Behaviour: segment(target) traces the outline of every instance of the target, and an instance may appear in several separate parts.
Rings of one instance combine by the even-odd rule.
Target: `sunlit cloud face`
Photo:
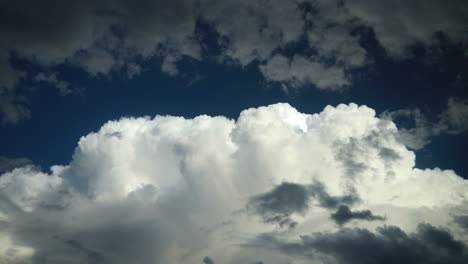
[[[390,121],[376,117],[375,111],[367,106],[348,105],[328,106],[318,114],[303,114],[287,104],[278,104],[244,110],[236,121],[223,117],[199,116],[193,119],[170,116],[157,116],[153,118],[124,118],[104,124],[98,131],[81,137],[69,164],[53,166],[49,173],[28,165],[3,173],[0,177],[0,253],[3,263],[289,263],[361,263],[365,259],[379,264],[384,259],[390,263],[425,262],[436,259],[435,263],[463,263],[467,261],[466,240],[466,226],[468,182],[450,170],[415,168],[415,154],[401,142],[397,127]],[[408,247],[419,249],[410,254]]]

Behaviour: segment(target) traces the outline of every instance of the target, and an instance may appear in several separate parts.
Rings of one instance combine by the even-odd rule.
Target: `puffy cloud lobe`
[[[51,196],[54,196],[57,189],[62,184],[62,179],[56,175],[50,175],[37,171],[37,169],[32,166],[25,166],[27,167],[17,168],[0,176],[0,188],[4,196],[5,196],[14,204],[25,211],[31,211],[49,201]]]
[[[2,70],[0,74],[0,104],[4,122],[15,123],[30,116],[21,99],[21,91],[15,88],[22,74],[10,65],[10,56],[13,52],[22,58],[33,61],[46,68],[56,65],[76,65],[93,76],[120,69],[126,65],[134,65],[136,58],[147,60],[155,56],[162,57],[175,55],[199,58],[201,50],[194,37],[196,18],[194,1],[145,1],[135,4],[130,1],[74,1],[70,3],[58,3],[54,1],[45,1],[40,4],[25,0],[7,1],[1,4],[0,29],[2,40],[0,47],[0,63]],[[130,71],[134,71],[135,67],[130,66]],[[58,83],[60,92],[63,85]],[[171,47],[170,51],[165,47]]]
[[[113,263],[201,263],[205,257],[224,263],[267,263],[308,262],[283,251],[263,252],[244,246],[261,234],[275,231],[277,227],[244,211],[251,201],[262,209],[273,209],[273,213],[287,216],[296,223],[294,228],[280,231],[274,234],[279,241],[292,241],[300,235],[321,232],[324,238],[359,233],[348,242],[358,242],[362,234],[378,241],[387,236],[370,231],[379,221],[354,221],[349,223],[362,231],[335,231],[337,227],[330,218],[330,211],[342,205],[354,205],[371,210],[376,215],[387,215],[386,224],[398,226],[404,232],[412,232],[421,221],[450,228],[453,220],[446,217],[452,208],[464,209],[468,183],[452,171],[414,168],[415,155],[398,140],[398,130],[392,122],[377,118],[371,108],[352,104],[326,108],[318,114],[303,114],[285,103],[244,110],[236,121],[221,117],[200,116],[193,119],[159,115],[154,118],[125,118],[105,123],[99,131],[82,136],[69,165],[52,167],[50,174],[31,166],[17,168],[0,176],[0,241],[0,252],[11,252],[1,259],[11,263],[76,263],[97,261]],[[454,248],[457,243],[441,235],[440,245],[425,236],[421,248],[432,246],[443,253],[449,242],[455,253],[454,260],[462,254]],[[289,210],[290,200],[277,198],[274,194],[290,193],[285,186],[300,194],[304,186],[308,195],[299,195]],[[352,163],[365,163],[363,168],[351,176]],[[340,153],[342,148],[349,148],[347,157],[346,163]],[[385,255],[400,248],[391,247],[381,252]],[[336,254],[323,247],[323,253]],[[345,242],[335,246],[345,248]]]

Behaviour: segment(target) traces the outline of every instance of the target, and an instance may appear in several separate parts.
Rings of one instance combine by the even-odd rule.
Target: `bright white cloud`
[[[285,263],[293,260],[297,263],[311,263],[309,259],[280,251],[259,251],[249,246],[260,235],[273,232],[276,237],[288,241],[299,239],[301,235],[317,232],[334,232],[339,228],[330,218],[330,201],[344,201],[345,194],[352,194],[360,199],[348,204],[356,211],[371,210],[375,216],[385,216],[385,224],[398,226],[406,232],[414,232],[421,221],[456,231],[449,213],[467,209],[465,196],[468,191],[468,182],[449,170],[414,168],[415,154],[399,141],[397,127],[390,121],[377,118],[373,109],[353,104],[334,107],[328,106],[318,114],[303,114],[285,103],[265,107],[246,109],[236,121],[221,117],[199,116],[193,119],[169,116],[158,116],[154,118],[126,118],[105,123],[98,132],[88,134],[80,139],[70,164],[63,166],[54,166],[49,174],[30,166],[15,169],[0,176],[1,239],[8,241],[0,250],[12,252],[1,260],[15,263],[81,263],[202,263],[203,259],[218,263]],[[266,221],[247,208],[252,198],[271,191],[283,182],[318,188],[317,182],[323,183],[323,189],[314,189],[315,194],[306,200],[307,205],[299,201],[301,212],[288,211],[288,217],[298,225],[288,229]],[[382,224],[381,217],[378,221],[351,221],[347,226],[373,229]],[[462,233],[453,233],[459,239],[466,239]],[[32,255],[30,262],[18,261]]]

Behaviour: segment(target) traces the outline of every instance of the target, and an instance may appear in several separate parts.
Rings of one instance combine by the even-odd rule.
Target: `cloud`
[[[328,209],[335,209],[339,207],[338,211],[331,217],[337,222],[343,223],[354,218],[366,218],[361,212],[352,213],[346,205],[352,205],[358,202],[359,198],[354,194],[339,196],[332,196],[327,193],[325,187],[322,183],[316,181],[312,184],[308,185],[301,185],[292,183],[284,182],[277,186],[269,192],[255,196],[249,201],[248,207],[253,208],[257,214],[261,215],[263,219],[266,223],[277,223],[280,227],[287,226],[293,229],[298,223],[291,219],[293,214],[303,215],[308,211],[311,198],[317,202],[318,206]],[[374,217],[371,213],[367,218],[369,220]]]
[[[32,163],[31,160],[30,160],[26,158],[9,158],[5,156],[0,156],[0,172],[2,173],[8,171],[9,171],[15,168],[24,166]]]
[[[29,116],[21,106],[15,102],[15,98],[22,94],[16,88],[21,76],[20,70],[10,65],[11,54],[44,67],[44,72],[56,65],[74,65],[93,76],[107,74],[128,64],[134,65],[136,58],[148,60],[154,57],[164,57],[170,54],[195,58],[200,57],[200,48],[194,38],[196,18],[195,5],[193,1],[180,0],[169,3],[162,1],[145,1],[138,4],[124,0],[110,3],[106,2],[84,1],[69,3],[57,3],[53,1],[45,1],[40,4],[25,0],[4,2],[2,6],[0,27],[2,42],[0,46],[0,64],[3,65],[0,78],[0,96],[4,122],[14,123]],[[1,90],[10,89],[8,93]]]
[[[359,258],[356,250],[376,246],[375,252],[384,256],[413,254],[417,260],[427,260],[424,254],[407,247],[399,247],[397,241],[414,245],[436,259],[457,261],[465,257],[458,243],[468,238],[453,223],[450,212],[466,210],[466,197],[468,182],[450,170],[415,168],[415,154],[400,141],[397,127],[390,121],[376,117],[375,111],[365,106],[349,105],[328,106],[317,114],[303,114],[285,103],[271,106],[247,109],[241,112],[237,120],[202,115],[191,119],[169,116],[135,118],[129,117],[107,122],[97,131],[81,137],[69,164],[55,165],[47,173],[29,164],[6,172],[0,176],[0,261],[11,263],[78,263],[98,261],[117,263],[201,263],[206,256],[217,262],[228,263],[309,263],[311,260],[284,250],[266,250],[244,246],[263,234],[273,233],[279,245],[288,244],[304,234],[322,233],[321,239],[308,238],[294,243],[303,248],[312,244],[320,253],[317,257],[332,255],[338,260]],[[395,228],[383,227],[374,231],[380,221],[353,221],[353,229],[339,230],[330,215],[331,210],[339,209],[339,205],[356,206],[371,211],[373,216],[386,215],[386,224]],[[244,210],[253,203],[258,213],[286,216],[297,224],[293,228],[281,229]],[[365,163],[364,167],[350,176],[348,164]],[[442,227],[446,232],[430,227],[416,228],[422,222]],[[352,211],[351,216],[360,218],[366,211]],[[347,155],[338,155],[342,148],[348,148]]]
[[[83,246],[80,242],[73,240],[66,240],[65,243],[78,250],[83,252],[87,257],[86,261],[88,262],[86,263],[94,263],[98,264],[102,263],[106,263],[106,262],[105,258],[98,253]]]
[[[414,123],[414,125],[407,128],[404,127],[399,129],[401,140],[409,147],[416,150],[421,149],[431,142],[432,137],[438,136],[446,134],[451,135],[456,135],[464,133],[468,130],[468,100],[466,99],[454,97],[450,97],[447,102],[447,106],[438,116],[436,121],[432,122],[422,113],[420,109],[415,108],[411,109],[403,109],[383,112],[381,117],[397,121],[401,118],[408,119]]]
[[[460,0],[453,1],[450,5],[445,5],[436,0],[424,1],[418,0],[410,3],[405,1],[382,1],[377,4],[371,1],[359,0],[357,1],[344,1],[344,5],[348,9],[350,14],[358,18],[366,25],[372,28],[375,34],[377,39],[390,55],[394,57],[404,58],[411,54],[407,49],[413,45],[419,44],[426,47],[437,44],[436,34],[441,33],[455,42],[462,42],[466,43],[466,27],[468,10],[464,1]]]
[[[458,216],[455,216],[454,219],[455,223],[456,223],[462,228],[468,231],[468,215],[462,215]]]
[[[47,73],[41,72],[34,77],[35,82],[44,82],[49,83],[55,86],[59,91],[60,95],[64,96],[69,94],[73,92],[69,87],[70,87],[70,83],[66,81],[62,80],[57,77],[57,73]]]
[[[468,130],[468,101],[466,98],[450,97],[447,103],[447,107],[439,116],[439,121],[435,129],[437,133],[459,134],[463,133]]]
[[[260,66],[260,70],[267,80],[283,83],[294,88],[305,87],[303,86],[314,85],[320,89],[336,90],[350,84],[350,82],[341,68],[333,66],[329,67],[323,64],[301,56],[294,56],[291,61],[287,57],[280,55],[276,55],[265,64]]]
[[[203,258],[203,263],[206,264],[215,264],[215,262],[209,257],[207,256]]]
[[[374,215],[370,210],[356,211],[352,211],[349,207],[345,205],[341,205],[335,213],[331,214],[331,217],[335,222],[336,223],[341,226],[352,220],[359,220],[374,221],[378,220],[381,221],[385,219],[384,217]]]
[[[468,260],[468,256],[465,245],[456,239],[448,232],[428,224],[419,224],[416,233],[407,233],[395,226],[386,226],[378,228],[376,233],[363,229],[345,229],[332,233],[316,233],[312,235],[302,236],[299,242],[287,242],[279,240],[271,235],[261,235],[249,245],[253,247],[268,247],[274,250],[279,250],[287,254],[308,259],[318,259],[324,262],[335,263],[346,263],[350,264],[359,263],[454,263],[463,263]]]
[[[343,204],[348,205],[353,205],[359,201],[359,197],[355,194],[350,194],[339,196],[331,196],[327,193],[323,184],[319,182],[315,182],[314,184],[309,186],[309,191],[312,197],[314,197],[318,202],[319,206],[323,207],[327,209],[334,209]]]
[[[129,79],[131,79],[136,76],[141,74],[143,70],[141,66],[137,64],[133,63],[129,63],[127,66],[127,75]]]
[[[0,46],[0,106],[4,122],[15,123],[28,117],[29,113],[21,97],[23,93],[17,89],[21,82],[21,77],[37,73],[23,72],[12,65],[10,60],[13,55],[41,67],[43,72],[53,72],[55,66],[65,65],[78,67],[92,76],[105,75],[115,71],[125,70],[130,79],[140,72],[142,62],[174,77],[180,72],[177,63],[185,59],[203,61],[215,57],[216,62],[244,67],[253,63],[267,80],[288,88],[314,87],[326,90],[340,90],[352,84],[352,70],[365,66],[373,59],[361,43],[367,33],[357,29],[367,28],[373,31],[378,41],[393,57],[408,58],[406,50],[414,45],[431,47],[437,44],[434,35],[444,33],[449,40],[466,44],[466,16],[468,12],[462,0],[457,0],[450,7],[437,1],[419,1],[410,4],[403,1],[385,1],[380,5],[367,1],[333,1],[311,0],[288,1],[272,0],[215,1],[211,0],[191,1],[187,0],[165,1],[141,1],[137,4],[127,0],[97,2],[88,0],[70,3],[58,3],[48,0],[39,4],[25,0],[6,2],[2,4],[0,26],[2,42]],[[216,47],[205,42],[200,24],[204,24],[214,30],[210,37]]]
[[[250,201],[250,205],[254,207],[258,214],[262,215],[265,222],[277,222],[280,226],[287,225],[290,227],[294,227],[297,223],[290,219],[291,214],[296,213],[300,214],[305,212],[308,208],[309,195],[306,187],[297,184],[287,183],[282,183],[270,192],[255,197]]]

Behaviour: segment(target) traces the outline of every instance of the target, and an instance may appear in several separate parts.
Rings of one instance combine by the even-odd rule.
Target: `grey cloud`
[[[437,116],[437,121],[431,122],[421,110],[416,108],[412,109],[404,109],[382,112],[381,117],[385,119],[389,119],[398,122],[400,118],[410,120],[413,124],[408,127],[400,127],[399,130],[400,139],[409,147],[417,150],[423,148],[431,142],[431,138],[437,136],[446,134],[451,135],[455,135],[463,133],[468,130],[468,100],[463,98],[449,97],[446,108]]]
[[[91,75],[106,74],[113,70],[119,69],[137,57],[144,59],[175,53],[179,56],[199,57],[200,49],[195,40],[194,31],[196,21],[195,2],[182,0],[169,2],[159,1],[140,1],[136,3],[129,1],[74,1],[66,3],[51,1],[33,2],[25,0],[2,2],[0,9],[0,29],[2,41],[0,45],[0,63],[2,67],[0,78],[0,96],[1,110],[4,122],[15,123],[29,116],[27,109],[16,101],[21,94],[15,87],[21,74],[9,64],[10,53],[15,52],[19,57],[33,61],[45,67],[63,64],[75,64]],[[171,46],[171,51],[164,47]]]
[[[84,211],[80,216],[76,215],[72,217],[86,217],[90,222],[77,225],[60,223],[64,220],[73,224],[73,219],[55,218],[61,213],[46,208],[36,211],[33,216],[24,219],[20,213],[13,226],[4,223],[0,223],[1,228],[8,231],[14,237],[15,241],[34,248],[33,264],[47,263],[61,260],[61,263],[151,263],[156,261],[171,262],[164,253],[165,243],[170,243],[171,238],[166,236],[165,232],[157,226],[163,224],[168,228],[172,228],[170,224],[158,221],[149,208],[145,209],[148,215],[147,217],[132,217],[125,212],[135,212],[137,202],[124,205],[112,205],[103,207],[99,211]],[[72,239],[57,239],[57,237]],[[67,218],[66,214],[61,216]]]
[[[213,1],[209,0],[204,2],[203,17],[209,21],[213,21],[218,33],[222,36],[226,37],[227,41],[223,55],[233,59],[244,66],[255,60],[266,60],[275,49],[282,47],[297,40],[303,32],[304,22],[302,18],[302,12],[296,1],[282,1],[278,0],[262,1],[251,1],[247,0],[235,1]]]
[[[316,48],[321,57],[335,59],[339,63],[347,67],[354,67],[363,66],[366,62],[366,57],[367,57],[365,49],[360,46],[358,36],[351,35],[350,31],[340,27],[323,27],[325,28],[316,29],[308,33],[308,38],[311,46]]]
[[[333,196],[329,195],[325,188],[323,184],[319,182],[315,182],[315,183],[309,186],[308,188],[310,195],[318,201],[319,206],[329,209],[334,209],[342,204],[351,205],[355,204],[360,201],[359,197],[353,193],[347,195],[339,196]]]
[[[202,43],[197,31],[197,23],[202,20],[214,28],[220,49],[216,62],[225,63],[233,62],[242,67],[252,63],[258,63],[260,72],[268,81],[279,83],[286,88],[299,88],[313,86],[319,89],[337,90],[352,84],[351,70],[366,65],[370,60],[366,51],[360,43],[361,34],[354,29],[364,26],[373,29],[378,40],[389,53],[402,57],[406,48],[414,44],[432,45],[434,33],[442,32],[455,41],[466,43],[466,16],[468,12],[463,0],[454,1],[450,6],[435,0],[411,2],[399,1],[383,1],[382,5],[368,1],[338,1],[306,0],[292,1],[270,0],[215,1],[211,0],[142,1],[134,2],[126,0],[110,1],[83,1],[59,2],[50,0],[38,2],[24,0],[2,2],[0,9],[0,29],[2,41],[0,45],[0,109],[4,122],[14,123],[29,116],[29,112],[21,98],[22,93],[15,88],[24,74],[10,64],[10,56],[13,52],[20,57],[37,63],[49,70],[50,66],[66,64],[76,65],[93,76],[107,74],[112,71],[124,69],[130,79],[141,72],[141,67],[136,61],[146,61],[156,57],[162,62],[159,66],[162,71],[174,76],[178,74],[177,62],[186,58],[205,60],[202,50],[206,43]],[[289,48],[305,40],[305,49],[294,51]]]
[[[161,66],[161,71],[166,73],[170,75],[170,76],[174,76],[178,74],[179,72],[176,64],[178,59],[175,56],[169,55],[165,57]]]
[[[401,110],[390,111],[392,112],[387,111],[381,114],[381,118],[388,119],[397,122],[399,118],[405,118],[410,120],[414,122],[414,126],[408,128],[402,127],[399,128],[399,135],[402,142],[409,147],[413,149],[421,149],[425,146],[430,143],[430,138],[434,135],[432,125],[422,113],[419,109],[399,109]]]
[[[35,82],[45,82],[49,83],[53,85],[58,89],[60,94],[63,96],[67,95],[73,92],[70,88],[70,83],[66,81],[59,79],[56,72],[51,73],[47,73],[41,72],[34,77]]]
[[[203,263],[206,264],[215,264],[215,262],[209,257],[207,256],[203,258]]]
[[[362,174],[375,169],[375,165],[368,162],[374,155],[378,155],[386,171],[387,175],[395,175],[394,167],[395,163],[402,159],[401,155],[399,154],[399,150],[393,148],[386,142],[379,139],[376,132],[372,132],[362,137],[357,137],[351,138],[345,142],[339,140],[334,143],[334,154],[337,161],[341,163],[344,170],[345,176],[350,178],[350,180],[359,178]],[[388,121],[380,121],[378,125],[382,127],[388,125]],[[397,135],[395,131],[395,136]]]
[[[349,68],[357,67],[365,65],[368,60],[366,50],[360,44],[360,35],[353,32],[359,25],[354,17],[349,14],[348,10],[343,7],[341,1],[334,1],[313,1],[313,8],[317,11],[308,14],[306,19],[311,25],[307,33],[307,37],[310,47],[316,50],[319,57],[334,61],[337,64]]]
[[[399,154],[393,150],[385,147],[381,149],[379,153],[379,156],[385,160],[397,160],[401,158]]]
[[[464,132],[468,130],[468,99],[464,98],[450,97],[448,100],[446,109],[439,115],[439,121],[436,125],[434,129],[434,133],[439,134],[445,133],[450,134],[459,134]]]
[[[261,215],[266,223],[277,223],[281,226],[286,225],[293,228],[296,223],[289,218],[293,213],[304,214],[308,208],[309,196],[307,188],[301,185],[290,183],[283,183],[276,187],[271,191],[267,193],[254,197],[250,200],[249,205],[253,207],[257,213]]]
[[[222,47],[219,61],[232,60],[243,67],[255,61],[267,64],[260,69],[268,80],[287,84],[296,87],[314,85],[321,89],[337,89],[350,83],[342,66],[324,64],[318,59],[311,59],[298,55],[277,70],[283,72],[283,79],[272,78],[273,63],[269,62],[274,52],[298,41],[304,33],[305,28],[304,11],[301,7],[302,2],[273,0],[267,1],[216,1],[208,0],[196,1],[180,0],[168,2],[162,1],[140,1],[136,3],[124,0],[114,1],[85,1],[66,3],[57,3],[53,1],[43,1],[39,4],[25,0],[6,2],[2,4],[0,30],[3,42],[0,46],[0,63],[2,67],[0,78],[1,85],[12,89],[18,82],[21,73],[10,65],[9,58],[12,51],[22,58],[34,61],[45,67],[63,64],[74,64],[81,68],[92,76],[104,74],[127,67],[129,79],[140,72],[140,66],[135,63],[135,58],[146,60],[155,57],[162,58],[161,70],[173,76],[178,74],[177,62],[185,57],[202,59],[201,48],[203,44],[198,41],[196,26],[199,19],[205,20],[216,29]],[[353,56],[351,64],[361,64],[363,52],[355,44],[354,37],[348,37],[348,30],[334,30],[332,34],[320,27],[315,34],[319,39],[311,41],[311,45],[316,45],[323,56],[331,57],[331,53],[341,50],[339,62],[346,56]],[[0,94],[4,122],[14,123],[28,117],[29,113],[25,107],[15,101],[20,91],[0,89],[6,90]],[[319,48],[333,36],[341,36],[335,45],[326,44],[328,48]]]
[[[468,23],[468,8],[465,1],[461,0],[452,1],[448,4],[435,0],[424,1],[420,0],[410,2],[401,0],[394,1],[388,0],[376,2],[364,0],[353,1],[344,1],[345,6],[351,14],[373,29],[378,40],[391,56],[403,58],[408,55],[408,47],[412,45],[417,44],[428,46],[435,44],[435,37],[436,33],[442,33],[455,41],[467,42],[466,35],[467,29],[465,25]]]
[[[459,264],[468,262],[468,257],[465,246],[462,242],[455,240],[450,233],[427,224],[419,224],[417,232],[413,233],[407,233],[395,226],[386,226],[378,228],[376,233],[363,229],[343,229],[333,233],[315,233],[310,235],[301,236],[301,240],[296,242],[284,241],[271,234],[261,235],[247,246],[257,248],[263,248],[273,250],[279,250],[291,256],[309,259],[316,259],[326,263],[351,264],[358,263],[381,264],[414,263],[430,263],[439,264],[448,263]]]
[[[30,110],[26,107],[27,99],[23,96],[19,95],[12,89],[5,88],[0,85],[0,112],[1,118],[3,123],[15,124],[22,120],[27,119],[31,116]]]
[[[127,75],[129,79],[131,79],[136,76],[142,73],[143,70],[141,66],[135,63],[129,63],[127,66]]]
[[[116,69],[121,67],[121,63],[109,52],[102,48],[93,48],[95,47],[89,49],[85,52],[78,52],[74,54],[70,61],[75,64],[80,66],[87,72],[92,76],[95,76],[99,74],[108,74],[111,70]]]
[[[248,206],[254,209],[256,213],[262,216],[263,220],[268,223],[276,223],[281,226],[287,226],[291,228],[295,227],[298,224],[291,219],[292,214],[305,214],[309,206],[309,202],[312,198],[317,201],[319,206],[328,209],[334,209],[343,204],[352,205],[360,201],[356,194],[352,194],[340,196],[332,196],[328,194],[324,185],[317,181],[309,185],[302,185],[285,182],[277,186],[272,190],[264,194],[253,197],[249,202]]]
[[[341,205],[335,213],[331,214],[331,220],[332,218],[335,222],[335,223],[341,226],[352,220],[381,221],[385,220],[385,218],[381,216],[375,215],[369,210],[355,211],[351,211],[351,210],[348,206],[342,205]]]
[[[89,249],[84,246],[79,242],[75,240],[69,239],[71,240],[66,240],[65,243],[78,250],[81,251],[87,255],[87,263],[94,264],[92,263],[101,264],[106,263],[105,257],[103,256],[99,253],[93,250]]]
[[[350,84],[350,81],[347,77],[344,69],[336,66],[328,66],[313,59],[298,55],[295,55],[291,60],[283,55],[275,55],[264,64],[260,66],[260,70],[267,80],[286,84],[291,87],[295,88],[313,85],[320,89],[324,89],[335,90]]]
[[[30,160],[26,158],[9,158],[5,156],[0,156],[0,173],[2,173],[13,169],[17,167],[21,167],[26,165],[31,164],[31,160]]]
[[[454,222],[459,225],[459,226],[467,231],[468,231],[468,215],[462,215],[460,216],[455,216],[454,218]]]
[[[337,160],[341,161],[346,170],[347,176],[353,178],[363,171],[369,167],[363,162],[359,160],[358,157],[362,156],[364,151],[360,141],[357,139],[351,138],[349,142],[344,144],[341,142],[336,142],[336,156]]]

